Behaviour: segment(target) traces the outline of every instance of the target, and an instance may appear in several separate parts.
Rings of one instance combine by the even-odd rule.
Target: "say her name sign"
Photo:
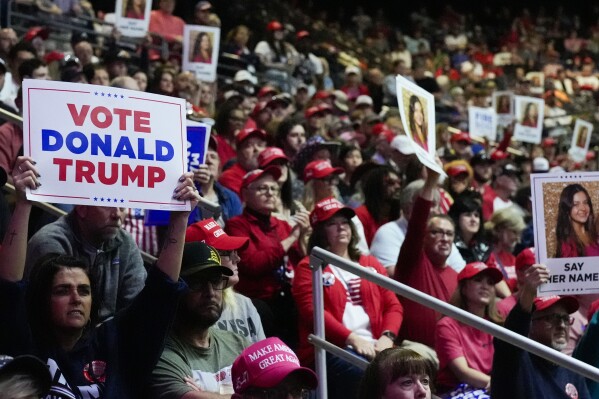
[[[33,158],[41,175],[42,186],[35,190],[27,190],[27,198],[36,201],[103,206],[112,206],[172,210],[189,210],[189,203],[173,199],[172,195],[179,178],[186,170],[186,138],[185,101],[181,99],[110,87],[37,80],[24,80],[23,93],[24,154]]]
[[[531,174],[531,189],[533,209],[535,252],[536,259],[548,267],[550,274],[548,282],[539,287],[538,292],[540,296],[570,294],[582,294],[599,293],[599,243],[595,225],[599,216],[597,212],[599,203],[599,172],[587,172],[583,173],[553,173]],[[582,239],[575,231],[584,231]]]

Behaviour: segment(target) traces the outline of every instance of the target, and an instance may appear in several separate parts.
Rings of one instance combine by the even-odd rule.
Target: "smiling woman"
[[[556,241],[557,241],[555,258],[560,258],[594,256],[599,256],[599,250],[598,235],[594,215],[592,200],[587,190],[581,184],[571,184],[564,188],[560,196],[556,227]]]

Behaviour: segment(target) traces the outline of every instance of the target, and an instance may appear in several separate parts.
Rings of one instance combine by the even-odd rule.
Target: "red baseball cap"
[[[263,168],[267,166],[271,163],[276,160],[284,160],[289,162],[289,158],[284,154],[283,150],[278,147],[267,147],[259,154],[258,158],[258,162],[259,168]]]
[[[264,175],[268,174],[272,176],[274,180],[278,180],[281,175],[281,171],[279,167],[275,165],[266,167],[265,169],[256,169],[247,173],[243,178],[242,184],[242,188],[248,187],[248,185],[262,177]]]
[[[458,275],[458,281],[472,278],[479,274],[484,273],[491,277],[494,285],[500,282],[503,278],[502,272],[497,269],[492,267],[488,267],[485,263],[481,262],[474,262],[466,265]]]
[[[313,106],[308,108],[307,108],[305,112],[305,118],[310,118],[318,114],[322,116],[324,113],[323,109],[322,111],[318,106]]]
[[[570,314],[575,312],[579,309],[579,304],[577,299],[571,296],[561,296],[553,295],[555,296],[537,297],[534,299],[535,311],[541,311],[549,308],[559,303],[565,305],[566,311]]]
[[[274,95],[278,94],[278,90],[271,86],[267,85],[265,86],[264,86],[258,91],[257,96],[259,98],[269,95]]]
[[[233,250],[244,249],[249,243],[249,237],[230,236],[226,234],[218,223],[212,218],[201,220],[189,226],[186,231],[185,241],[188,242],[198,241],[203,242],[213,247],[218,250],[228,251]]]
[[[312,97],[312,99],[316,99],[323,100],[329,98],[336,98],[334,93],[330,91],[326,90],[318,90]]]
[[[333,111],[332,107],[328,104],[326,103],[322,103],[317,106],[318,108],[321,112],[331,114]]]
[[[465,132],[459,132],[457,133],[452,135],[450,141],[452,142],[451,143],[463,141],[467,142],[470,144],[472,141],[469,135],[469,133]]]
[[[450,177],[454,177],[461,174],[466,174],[470,175],[470,173],[466,165],[460,164],[455,164],[457,165],[452,165],[448,168],[447,168],[446,172]]]
[[[260,113],[268,108],[269,102],[270,101],[261,101],[257,103],[256,104],[254,108],[250,114],[251,117],[253,118],[257,117]]]
[[[543,148],[555,146],[557,143],[557,142],[554,138],[550,137],[547,137],[542,140],[542,144],[541,145]]]
[[[515,265],[516,270],[521,271],[531,266],[536,263],[534,252],[534,247],[530,247],[523,250],[516,256]]]
[[[325,221],[338,214],[345,216],[349,219],[351,219],[356,215],[354,210],[346,206],[339,201],[333,197],[329,197],[322,200],[315,204],[314,210],[310,213],[310,221],[312,226],[316,225],[317,223]]]
[[[303,179],[305,183],[313,179],[319,179],[324,178],[332,174],[340,174],[344,172],[343,168],[337,167],[333,167],[328,160],[316,160],[307,164],[304,170],[304,179]]]
[[[318,380],[316,374],[310,369],[305,367],[301,367],[297,355],[285,344],[278,337],[272,337],[260,341],[244,349],[240,355],[233,362],[231,371],[232,375],[233,388],[237,394],[243,393],[248,389],[253,387],[260,388],[272,388],[277,386],[288,376],[293,373],[298,376],[308,389],[315,389],[318,385]]]
[[[23,39],[25,41],[31,42],[34,38],[38,36],[44,40],[47,40],[49,36],[49,31],[48,27],[36,26],[29,29],[24,36]]]
[[[264,130],[260,129],[252,128],[242,129],[237,135],[236,138],[236,144],[240,144],[245,140],[252,136],[257,136],[265,140],[267,139],[267,134]]]
[[[305,30],[300,30],[296,35],[296,39],[299,40],[304,38],[310,36],[310,34],[309,32]]]
[[[283,30],[283,25],[279,22],[275,20],[272,21],[267,24],[267,30],[270,31],[271,31]]]
[[[491,153],[490,157],[493,161],[497,161],[506,159],[508,156],[509,155],[505,152],[501,150],[496,150]]]

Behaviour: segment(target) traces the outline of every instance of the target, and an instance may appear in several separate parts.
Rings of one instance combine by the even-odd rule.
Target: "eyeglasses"
[[[271,193],[274,195],[278,195],[280,191],[279,187],[275,185],[271,186],[266,185],[262,185],[257,187],[253,188],[253,190],[262,195],[269,193]]]
[[[428,230],[430,231],[428,232],[435,238],[440,238],[444,236],[446,236],[448,238],[454,238],[455,234],[453,231],[437,229]]]
[[[229,281],[228,277],[220,275],[222,276],[216,276],[208,278],[198,279],[196,280],[186,281],[188,286],[191,291],[203,291],[207,290],[209,284],[213,290],[224,290],[228,285]]]
[[[566,326],[570,326],[574,323],[574,318],[568,315],[553,314],[534,318],[533,317],[533,321],[540,320],[544,321],[547,326],[549,327],[553,326],[554,327],[560,326],[563,322]]]
[[[274,387],[276,388],[263,389],[259,389],[255,388],[249,389],[243,394],[243,399],[287,399],[290,397],[293,399],[308,399],[310,396],[310,390],[305,388],[292,388],[288,389],[281,387]]]

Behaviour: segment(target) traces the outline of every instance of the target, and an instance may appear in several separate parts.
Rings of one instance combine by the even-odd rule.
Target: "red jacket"
[[[243,179],[247,172],[244,168],[239,165],[239,163],[234,163],[230,168],[223,172],[219,179],[219,183],[226,187],[234,192],[241,198],[241,187]]]
[[[404,242],[402,245],[396,266],[394,279],[433,297],[447,302],[457,287],[457,273],[450,267],[446,266],[441,268],[433,266],[424,250],[424,241],[427,223],[432,203],[418,196],[414,204]],[[434,341],[436,324],[440,314],[429,308],[407,299],[402,299],[404,310],[404,321],[399,336],[401,338],[419,342],[434,347]]]
[[[384,331],[388,330],[397,333],[402,323],[403,317],[403,310],[402,306],[394,293],[362,278],[360,289],[364,309],[370,320],[373,337],[378,339]],[[310,365],[314,362],[313,355],[313,346],[308,342],[307,337],[313,330],[312,272],[309,265],[309,257],[305,257],[296,267],[292,290],[299,312],[299,337],[300,341],[297,353],[300,360],[303,364]],[[346,328],[342,322],[347,300],[347,292],[343,284],[336,277],[332,284],[323,287],[324,295],[324,314],[326,339],[339,347],[345,347],[345,342],[351,331]],[[370,255],[362,255],[359,260],[359,264],[372,269],[381,275],[388,275],[385,269],[376,258]],[[333,273],[328,265],[323,269],[323,273]]]
[[[228,219],[224,230],[231,236],[243,236],[251,238],[247,248],[239,252],[240,260],[238,265],[240,281],[235,287],[237,291],[251,298],[270,299],[282,288],[283,281],[277,274],[281,265],[285,265],[287,254],[288,256],[288,266],[293,267],[302,257],[296,243],[286,253],[281,244],[281,240],[288,237],[291,231],[291,226],[285,221],[272,217],[260,217],[246,208],[241,215]]]

